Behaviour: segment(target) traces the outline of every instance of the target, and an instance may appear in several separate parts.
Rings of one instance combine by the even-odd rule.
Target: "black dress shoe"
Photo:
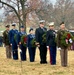
[[[40,62],[40,64],[47,64],[47,61],[43,62]]]
[[[47,64],[47,61],[43,62],[46,64]]]
[[[40,60],[40,64],[43,64],[42,60],[41,62]]]

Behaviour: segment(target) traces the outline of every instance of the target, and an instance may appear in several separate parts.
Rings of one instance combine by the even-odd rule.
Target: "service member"
[[[56,37],[56,33],[54,29],[54,22],[51,22],[49,25],[49,30],[47,32],[47,36],[46,34],[47,40],[47,49],[49,49],[50,55],[50,64],[52,65],[56,65],[56,43],[55,39]]]
[[[67,58],[68,52],[67,47],[66,47],[62,45],[61,44],[61,38],[65,32],[67,32],[64,22],[63,21],[60,25],[60,28],[57,33],[57,42],[58,48],[60,51],[61,61],[61,65],[64,67],[68,66],[67,65]]]
[[[18,58],[18,49],[17,42],[17,38],[18,30],[16,28],[16,23],[12,23],[12,28],[9,32],[9,38],[10,44],[12,47],[12,55],[14,60],[17,60]]]
[[[35,52],[36,52],[35,40],[34,39],[35,39],[35,34],[34,34],[34,31],[33,28],[30,28],[30,30],[29,30],[28,41],[27,41],[28,50],[29,50],[29,58],[30,58],[30,62],[34,62],[35,61]],[[34,42],[34,45],[32,44],[32,41]],[[34,40],[34,41],[33,40]]]
[[[27,34],[24,29],[24,26],[21,26],[20,28],[20,32],[18,34],[18,38],[17,36],[18,42],[17,40],[18,44],[18,45],[20,49],[20,56],[22,61],[26,61],[26,56],[27,44]]]
[[[6,29],[3,33],[3,41],[4,45],[6,48],[6,56],[7,58],[11,58],[11,46],[9,42],[9,38],[8,34],[10,29],[10,25],[6,25],[6,27],[5,25]]]
[[[47,62],[46,58],[47,54],[46,42],[43,42],[43,37],[42,37],[47,31],[47,30],[44,26],[45,21],[43,20],[41,20],[40,23],[39,28],[37,28],[35,33],[36,39],[36,43],[37,41],[36,45],[39,47],[40,55],[40,59],[41,59],[40,63],[42,64],[46,64]],[[44,38],[46,38],[45,36]]]

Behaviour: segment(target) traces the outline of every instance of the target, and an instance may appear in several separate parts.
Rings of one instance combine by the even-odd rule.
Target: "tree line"
[[[0,10],[2,8],[4,8],[4,13],[5,17],[6,17],[4,21],[6,25],[6,23],[12,23],[14,22],[19,23],[19,27],[20,25],[24,25],[25,27],[25,31],[27,26],[31,26],[33,25],[35,27],[39,26],[38,25],[38,21],[44,19],[46,21],[46,25],[48,25],[49,22],[54,21],[55,23],[56,28],[58,29],[58,27],[60,23],[60,22],[64,21],[67,27],[68,28],[72,28],[74,27],[73,23],[74,25],[74,1],[70,0],[56,0],[56,3],[54,4],[49,0],[0,0],[0,4],[2,4],[2,6],[0,6]]]

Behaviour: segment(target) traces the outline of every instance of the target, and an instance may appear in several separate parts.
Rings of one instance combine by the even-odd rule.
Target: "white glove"
[[[61,50],[60,46],[58,49],[57,47],[57,50]]]
[[[69,42],[72,43],[73,43],[72,39],[69,39]]]
[[[50,46],[47,46],[47,50],[49,47]]]
[[[19,50],[21,54],[22,52],[21,48],[20,50]]]

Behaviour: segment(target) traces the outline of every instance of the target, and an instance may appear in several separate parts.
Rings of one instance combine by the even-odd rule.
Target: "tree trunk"
[[[23,19],[25,31],[26,31],[26,13],[24,16],[24,21]]]
[[[26,33],[26,17],[27,13],[26,15],[26,9],[24,3],[24,1],[22,1],[21,4],[22,8],[22,12],[23,16],[22,15],[23,21],[22,25],[24,26],[25,31]]]
[[[26,33],[26,13],[23,17],[23,20],[22,24],[24,27]]]

